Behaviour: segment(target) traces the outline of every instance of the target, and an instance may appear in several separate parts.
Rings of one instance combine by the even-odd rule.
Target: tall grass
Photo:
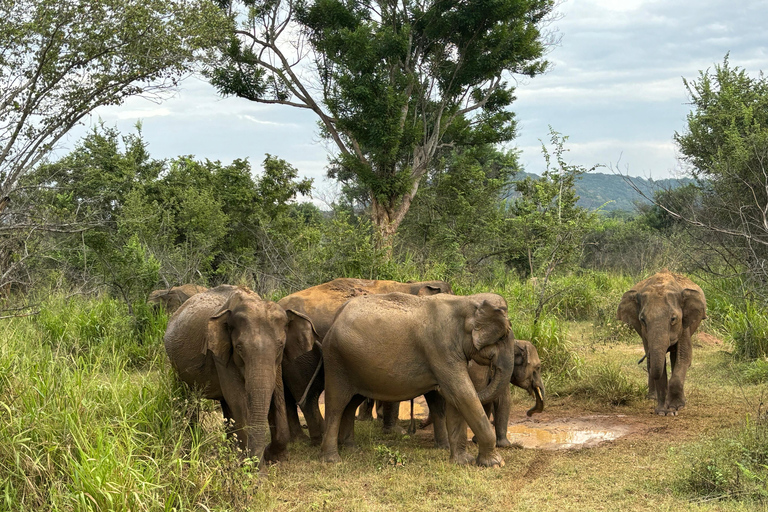
[[[0,324],[0,398],[0,510],[190,510],[202,504],[213,510],[228,502],[223,498],[231,491],[221,473],[233,474],[247,483],[249,471],[224,439],[224,428],[206,429],[213,433],[203,436],[202,430],[189,424],[201,409],[211,409],[211,402],[196,399],[180,388],[167,362],[159,332],[137,325],[120,304],[107,298],[91,299],[52,297],[37,318],[8,321]],[[238,499],[260,500],[265,495],[257,493],[238,493]]]

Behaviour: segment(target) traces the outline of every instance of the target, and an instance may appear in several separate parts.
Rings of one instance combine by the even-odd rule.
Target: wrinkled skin
[[[536,405],[527,411],[527,416],[542,412],[544,408],[544,387],[541,375],[541,363],[536,347],[527,340],[515,340],[515,366],[510,383],[527,391],[536,401]],[[511,400],[511,393],[503,393],[490,404],[485,405],[486,414],[493,413],[497,447],[508,447],[512,445],[507,437]],[[478,392],[484,389],[491,380],[490,367],[478,365],[472,360],[468,367],[469,374]]]
[[[706,316],[706,299],[700,287],[684,276],[671,273],[665,270],[638,283],[623,295],[618,308],[617,317],[632,327],[641,337],[647,358],[649,397],[656,399],[655,413],[661,415],[675,415],[685,406],[684,385],[685,377],[692,360],[692,335]],[[665,357],[668,352],[671,365],[671,376],[668,381]]]
[[[402,283],[394,281],[340,278],[289,295],[278,301],[281,306],[304,314],[311,319],[316,331],[318,343],[307,353],[290,362],[284,360],[283,369],[288,419],[292,440],[306,437],[302,430],[297,412],[296,405],[306,392],[305,402],[301,408],[306,420],[312,444],[320,444],[324,429],[324,421],[319,409],[318,400],[324,388],[324,371],[320,364],[322,360],[322,351],[320,346],[338,311],[349,299],[360,296],[398,292],[421,296],[442,293],[452,293],[450,284],[442,281],[433,281]],[[391,409],[392,413],[387,415],[384,427],[391,427],[396,421],[399,404],[395,404]]]
[[[289,437],[285,407],[281,366],[284,354],[286,359],[294,358],[309,349],[313,340],[311,322],[305,317],[284,309],[274,302],[262,300],[256,293],[244,288],[223,285],[194,296],[187,300],[170,320],[164,338],[166,351],[173,366],[184,383],[200,390],[206,398],[220,401],[224,417],[231,425],[230,434],[235,435],[241,447],[249,456],[268,461],[277,461],[283,456]],[[303,336],[295,336],[291,342],[286,341],[286,331],[303,330]],[[271,429],[271,441],[267,447],[267,427]]]
[[[170,316],[186,301],[191,297],[199,293],[207,291],[207,288],[193,284],[187,284],[166,289],[153,290],[150,294],[147,302],[155,307],[162,307]]]
[[[514,337],[508,321],[506,300],[495,294],[480,294],[469,296],[438,295],[421,297],[399,293],[352,298],[341,310],[324,340],[326,426],[321,449],[323,461],[339,462],[338,441],[353,445],[354,412],[365,397],[386,401],[406,400],[439,389],[446,402],[446,421],[452,461],[461,464],[470,463],[473,458],[467,451],[467,424],[477,434],[479,453],[475,462],[482,466],[502,466],[504,461],[495,447],[495,434],[480,402],[493,400],[507,388],[514,369]],[[467,364],[470,360],[495,367],[494,380],[478,395],[468,373]]]

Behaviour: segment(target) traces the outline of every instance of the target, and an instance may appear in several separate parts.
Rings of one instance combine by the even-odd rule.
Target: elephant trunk
[[[267,367],[253,368],[246,372],[245,380],[247,413],[245,432],[245,437],[248,456],[262,460],[267,443],[267,432],[269,428],[269,420],[268,415],[275,387],[276,374],[274,369],[266,365],[261,365]]]
[[[533,408],[529,409],[526,413],[528,417],[532,416],[535,413],[541,413],[544,408],[544,396],[543,386],[539,386],[538,384],[535,384],[533,389],[536,400],[536,404]]]
[[[664,371],[665,371],[666,354],[668,347],[664,344],[659,344],[658,341],[669,337],[668,333],[661,333],[657,336],[649,336],[649,341],[648,345],[649,369],[650,378],[654,380],[661,379]]]
[[[481,403],[485,405],[494,401],[505,391],[509,394],[509,385],[514,369],[514,339],[511,334],[506,341],[498,343],[499,350],[495,359],[491,366],[493,374],[490,384],[478,393],[478,397]]]

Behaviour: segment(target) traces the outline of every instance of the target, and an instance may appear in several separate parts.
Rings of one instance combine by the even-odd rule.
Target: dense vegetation
[[[661,436],[623,454],[608,453],[602,461],[620,459],[625,463],[608,471],[632,474],[636,460],[660,444],[668,451],[657,460],[642,459],[660,477],[624,488],[644,496],[609,495],[630,508],[646,509],[657,498],[671,508],[689,500],[727,500],[734,509],[768,501],[767,422],[761,399],[768,377],[767,216],[768,82],[724,63],[686,83],[694,108],[676,140],[693,177],[680,188],[657,190],[634,211],[599,211],[580,205],[576,185],[588,170],[567,162],[567,138],[553,131],[543,153],[546,171],[541,176],[523,175],[515,151],[503,152],[494,144],[513,137],[512,91],[500,73],[537,74],[543,70],[541,23],[554,5],[548,1],[500,2],[485,11],[472,1],[455,18],[439,3],[412,20],[408,12],[392,12],[393,31],[368,11],[337,2],[307,3],[295,14],[318,55],[331,113],[322,133],[354,149],[340,155],[328,173],[343,183],[342,193],[326,211],[304,200],[313,187],[291,163],[267,154],[257,171],[247,159],[226,164],[193,154],[162,161],[150,156],[139,125],[131,135],[98,126],[61,160],[44,161],[52,145],[72,124],[95,107],[147,91],[134,81],[164,78],[169,86],[214,44],[225,45],[209,75],[223,92],[290,104],[298,86],[283,76],[266,76],[262,62],[230,38],[231,22],[213,11],[182,9],[184,2],[119,2],[103,6],[109,13],[125,7],[125,23],[113,28],[106,13],[74,1],[2,4],[0,77],[3,81],[0,183],[0,286],[0,503],[7,510],[234,510],[274,508],[471,508],[478,499],[521,505],[512,495],[495,495],[488,481],[511,474],[453,467],[412,439],[378,439],[376,427],[362,426],[361,450],[342,468],[320,466],[312,447],[295,446],[288,464],[266,469],[262,476],[227,443],[210,404],[177,385],[160,342],[168,318],[145,305],[151,289],[184,283],[245,285],[272,299],[340,276],[399,280],[444,279],[460,294],[492,290],[506,297],[517,338],[530,339],[539,348],[550,402],[569,410],[645,410],[643,380],[636,367],[635,336],[614,320],[618,299],[634,282],[665,267],[691,275],[707,292],[709,318],[703,330],[725,341],[724,352],[698,347],[703,355],[695,406],[726,411],[709,425],[681,422],[694,439],[676,440]],[[496,28],[483,40],[465,26],[421,25],[421,17],[459,21],[470,13]],[[248,17],[272,21],[271,30],[283,29],[281,1],[257,8],[249,1]],[[552,457],[560,477],[606,452],[581,457]],[[469,69],[449,59],[452,51],[498,56]],[[406,451],[436,474],[396,478],[407,461]],[[423,67],[399,68],[408,53],[405,40],[416,40]],[[21,104],[23,77],[44,77],[44,85],[30,81],[32,104]],[[371,134],[360,120],[371,109],[385,113]],[[535,478],[546,455],[520,453]],[[373,486],[378,500],[373,506],[348,488]],[[418,504],[413,486],[424,482],[431,495]],[[162,58],[146,51],[144,24]],[[417,89],[430,82],[443,93],[439,98]],[[83,89],[84,77],[99,78],[96,90]],[[515,37],[526,43],[517,53],[506,45]],[[599,483],[611,482],[615,474],[599,472]],[[91,27],[80,26],[85,13],[95,19]],[[739,390],[747,408],[729,399]],[[674,450],[697,454],[694,463]],[[266,38],[273,52],[283,48]]]

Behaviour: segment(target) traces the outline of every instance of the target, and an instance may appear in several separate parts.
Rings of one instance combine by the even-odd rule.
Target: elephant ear
[[[629,290],[623,294],[622,298],[618,307],[617,318],[634,328],[637,333],[641,335],[641,324],[639,318],[639,297],[636,290]]]
[[[696,289],[688,288],[683,290],[682,295],[682,300],[683,328],[689,328],[692,335],[695,332],[702,320],[706,318],[706,301],[702,292]]]
[[[319,337],[310,318],[304,314],[294,310],[285,309],[288,319],[285,330],[286,334],[286,342],[284,352],[285,356],[288,361],[292,361],[312,349],[316,341],[319,342]]]
[[[490,303],[486,300],[482,300],[484,301],[477,307],[472,319],[472,341],[475,348],[478,351],[487,346],[497,343],[509,333],[509,328],[506,308],[499,307]]]
[[[515,367],[521,367],[527,364],[529,357],[528,348],[529,350],[528,344],[522,343],[516,340],[514,349],[515,359]]]
[[[423,285],[418,291],[417,296],[429,296],[439,294],[443,292],[440,287],[432,285]]]
[[[232,345],[228,323],[231,313],[230,309],[225,309],[208,320],[207,333],[205,351],[211,351],[216,362],[227,367],[232,351]]]

